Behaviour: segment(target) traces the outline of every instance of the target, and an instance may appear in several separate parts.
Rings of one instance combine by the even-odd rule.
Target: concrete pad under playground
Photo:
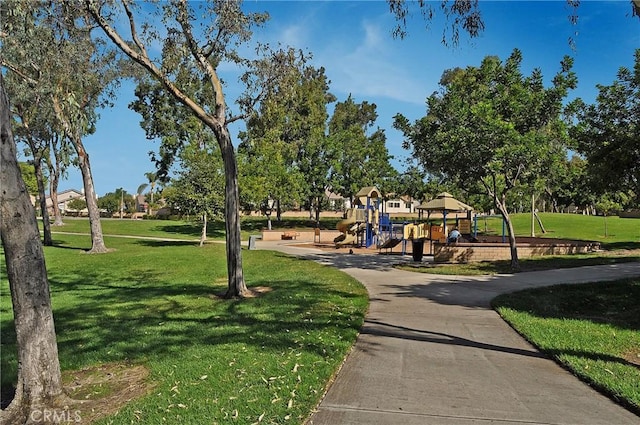
[[[428,275],[397,270],[390,266],[398,262],[411,262],[411,257],[339,254],[286,244],[261,242],[258,249],[272,249],[307,258],[339,268],[362,282],[368,290],[371,302],[365,323],[354,347],[320,405],[308,422],[313,425],[362,424],[539,424],[639,424],[640,418],[594,390],[536,350],[503,321],[490,307],[489,301],[500,293],[552,284],[610,280],[640,275],[640,263],[632,263],[481,277]]]

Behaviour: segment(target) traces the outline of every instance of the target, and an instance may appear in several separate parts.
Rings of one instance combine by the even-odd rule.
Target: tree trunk
[[[320,225],[320,221],[321,205],[321,201],[322,201],[321,197],[317,197],[316,200],[317,204],[315,213],[315,217],[316,227],[319,227]]]
[[[227,264],[228,276],[228,287],[225,298],[245,297],[249,292],[244,281],[241,250],[240,208],[238,187],[237,170],[237,165],[234,148],[227,128],[222,125],[213,127],[217,140],[220,147],[224,165],[225,175],[225,219]]]
[[[204,213],[203,216],[203,223],[202,228],[200,241],[199,246],[202,247],[207,237],[207,213]]]
[[[64,224],[63,219],[62,221],[62,216],[58,202],[58,196],[57,192],[58,188],[58,176],[50,173],[50,181],[49,190],[54,216],[54,221],[53,226],[63,226]]]
[[[513,272],[517,272],[520,271],[520,268],[517,250],[517,245],[513,225],[506,207],[506,196],[503,196],[502,202],[497,196],[494,196],[494,202],[499,211],[503,218],[507,226],[511,257],[511,263],[510,267]]]
[[[50,155],[47,156],[47,163],[49,171],[49,190],[54,216],[54,221],[53,226],[63,226],[64,224],[58,202],[58,193],[57,195],[61,170],[61,165],[60,154],[53,144],[51,150],[52,150],[55,158],[55,164],[52,163]]]
[[[33,162],[38,190],[38,195],[41,212],[43,227],[43,244],[46,246],[52,246],[53,242],[51,232],[51,226],[46,201],[46,196],[42,166],[42,156],[34,151],[34,158]]]
[[[0,180],[2,187],[0,194],[0,231],[12,301],[18,353],[18,376],[15,396],[8,408],[0,413],[0,423],[35,423],[32,413],[57,406],[65,397],[63,391],[45,261],[34,209],[31,203],[19,170],[16,157],[16,148],[10,126],[9,106],[0,73]]]
[[[82,175],[86,201],[90,224],[92,243],[92,247],[88,253],[104,253],[108,251],[104,243],[101,226],[99,210],[97,204],[97,199],[95,192],[88,154],[85,149],[80,135],[75,133],[64,114],[57,98],[52,96],[52,105],[57,117],[68,136],[70,141],[74,148],[78,157],[78,164]]]
[[[538,212],[534,213],[535,219],[536,217],[537,222],[540,227],[542,233],[545,234],[546,234],[546,230],[544,226],[542,221],[537,213]]]
[[[78,164],[82,175],[86,201],[90,224],[92,243],[92,247],[88,253],[106,253],[108,250],[104,243],[100,219],[100,214],[97,202],[89,160],[88,154],[84,148],[82,141],[78,137],[74,137],[72,141],[78,156]]]

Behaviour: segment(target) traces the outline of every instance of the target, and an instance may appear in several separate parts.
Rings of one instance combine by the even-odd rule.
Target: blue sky
[[[567,18],[572,12],[564,0],[548,1],[480,1],[480,8],[487,28],[480,37],[472,40],[463,34],[458,47],[446,47],[441,44],[443,18],[438,15],[427,31],[420,15],[415,13],[408,23],[409,36],[402,40],[391,38],[394,22],[386,2],[380,0],[358,1],[276,1],[249,0],[244,5],[252,11],[269,11],[271,19],[264,28],[254,33],[261,41],[278,42],[307,50],[313,54],[312,64],[325,67],[332,93],[342,102],[351,93],[356,102],[367,101],[378,106],[378,126],[386,131],[388,149],[395,158],[393,163],[399,170],[410,153],[401,148],[402,134],[392,128],[393,116],[400,112],[412,120],[425,115],[425,99],[438,88],[439,79],[445,69],[478,65],[486,55],[496,55],[505,60],[515,47],[523,52],[523,70],[525,75],[538,66],[548,82],[558,70],[560,61],[565,54],[575,57],[574,70],[579,78],[578,88],[569,95],[592,103],[597,93],[596,84],[611,84],[620,66],[632,67],[634,50],[640,47],[640,19],[631,17],[630,1],[583,1],[578,11],[579,21],[574,27]],[[96,133],[86,138],[85,143],[90,156],[96,190],[99,196],[123,186],[131,194],[146,180],[144,174],[154,169],[147,152],[158,149],[158,142],[147,140],[139,125],[140,117],[126,107],[133,98],[133,85],[124,83],[114,108],[101,111]],[[60,190],[83,187],[79,170],[70,169],[67,180],[60,181]],[[227,96],[237,92],[238,88],[231,84],[226,90]],[[231,127],[234,142],[241,127]],[[568,37],[574,37],[576,49],[570,49]]]

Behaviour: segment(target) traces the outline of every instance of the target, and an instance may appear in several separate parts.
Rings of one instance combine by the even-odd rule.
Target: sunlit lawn
[[[522,272],[547,270],[565,268],[623,263],[640,261],[640,252],[630,253],[622,251],[587,254],[576,254],[560,256],[546,256],[522,259],[518,260]],[[396,266],[396,268],[414,272],[444,275],[487,275],[512,273],[511,264],[507,259],[498,261],[486,261],[480,262],[443,264],[433,263],[403,263]]]
[[[602,242],[603,246],[608,249],[627,248],[640,248],[640,219],[627,218],[594,216],[586,216],[577,214],[538,213],[548,233],[542,234],[537,224],[535,228],[536,236],[565,239],[596,241]],[[517,236],[529,236],[531,229],[531,214],[512,214],[515,232]],[[487,219],[487,229],[489,234],[502,234],[502,219]],[[485,228],[484,219],[478,218],[478,232],[484,232]],[[605,219],[607,230],[605,237]]]
[[[106,237],[106,244],[116,251],[100,255],[84,254],[89,242],[87,237],[55,234],[56,247],[46,248],[46,253],[62,368],[66,371],[109,362],[140,364],[150,369],[150,382],[155,386],[149,395],[126,406],[118,415],[101,421],[106,424],[192,424],[245,423],[301,423],[319,400],[328,382],[352,344],[362,323],[368,301],[365,289],[356,281],[337,270],[266,251],[244,251],[245,275],[249,286],[272,288],[260,297],[240,301],[220,299],[214,295],[226,289],[226,271],[224,245],[213,244],[200,248],[194,243],[145,241]],[[15,337],[11,315],[11,303],[6,278],[2,278],[0,305],[2,353],[2,386],[11,385],[16,378]],[[142,224],[156,227],[164,223]]]
[[[591,384],[632,408],[636,413],[640,413],[640,278],[609,283],[598,283],[579,285],[562,285],[523,291],[500,296],[493,300],[493,305],[503,317],[509,323],[532,343]]]
[[[128,235],[159,238],[199,240],[201,233],[201,224],[196,220],[141,220],[104,218],[100,220],[104,235]],[[89,233],[90,229],[88,218],[64,218],[65,225],[60,227],[52,227],[52,233]],[[265,217],[242,217],[241,224],[242,240],[248,240],[249,235],[258,233],[268,225]],[[280,222],[272,220],[273,229],[314,228],[316,224],[304,218],[285,218]],[[208,225],[207,237],[216,240],[223,240],[225,233],[224,221],[220,220],[211,220]],[[324,229],[335,229],[337,219],[333,218],[321,219],[320,227]]]

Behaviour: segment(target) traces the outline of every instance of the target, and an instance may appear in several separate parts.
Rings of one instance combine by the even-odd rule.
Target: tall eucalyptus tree
[[[174,0],[160,3],[108,2],[93,0],[84,0],[85,7],[110,40],[153,79],[178,103],[209,128],[218,143],[224,164],[225,176],[225,214],[228,284],[227,297],[244,297],[248,292],[243,274],[240,232],[237,160],[228,125],[233,122],[245,118],[263,96],[265,87],[273,83],[291,63],[292,58],[288,51],[275,51],[264,45],[257,45],[257,52],[248,58],[242,56],[242,47],[246,47],[251,40],[253,28],[267,21],[267,14],[248,14],[243,12],[240,1],[189,2],[185,0]],[[224,65],[242,69],[240,78],[247,90],[236,99],[241,111],[234,115],[229,110],[220,69]],[[187,72],[207,87],[207,96],[198,97],[190,94],[189,88],[182,85],[179,77]],[[128,34],[120,30],[114,19],[125,16]],[[160,55],[152,51],[155,42],[162,46]]]

